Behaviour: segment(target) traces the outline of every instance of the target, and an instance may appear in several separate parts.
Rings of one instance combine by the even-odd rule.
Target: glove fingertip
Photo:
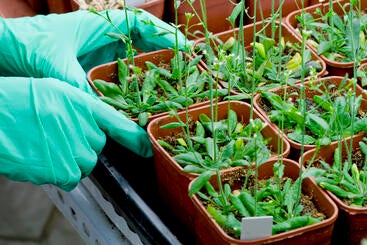
[[[135,153],[143,157],[151,157],[152,155],[151,143],[149,139],[146,131],[137,124],[123,115],[112,107],[97,99],[95,105],[93,106],[94,116],[96,121],[101,129],[110,137],[123,146]]]

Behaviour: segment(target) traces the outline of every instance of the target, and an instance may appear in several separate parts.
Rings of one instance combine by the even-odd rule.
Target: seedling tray
[[[99,156],[97,164],[89,178],[98,189],[104,199],[113,206],[115,214],[111,214],[106,210],[106,214],[110,219],[113,224],[114,220],[113,215],[118,215],[124,218],[127,222],[131,230],[136,233],[144,244],[193,244],[195,240],[191,231],[185,230],[178,220],[169,212],[169,208],[161,201],[156,186],[155,174],[154,170],[153,159],[148,159],[142,158],[116,143],[112,139],[108,139],[105,147],[103,151]],[[114,225],[118,228],[118,223]]]

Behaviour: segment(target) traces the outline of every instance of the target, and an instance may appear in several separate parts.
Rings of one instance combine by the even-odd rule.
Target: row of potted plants
[[[312,244],[329,244],[334,239],[339,239],[338,229],[347,229],[345,243],[358,244],[367,233],[362,222],[365,218],[365,156],[367,149],[362,132],[367,132],[366,95],[362,88],[364,76],[363,66],[365,19],[362,9],[366,8],[363,1],[332,1],[307,7],[305,1],[298,1],[304,7],[284,17],[272,1],[271,13],[258,22],[244,25],[246,11],[245,2],[232,3],[232,12],[226,19],[232,28],[222,33],[210,33],[204,7],[209,1],[197,0],[202,14],[197,16],[203,37],[194,39],[192,50],[188,54],[176,48],[141,54],[107,64],[107,70],[103,72],[103,66],[96,67],[88,73],[89,82],[103,100],[126,114],[146,129],[151,140],[154,152],[154,162],[160,195],[184,224],[196,232],[198,243],[245,244],[261,244],[265,243],[292,244],[298,242]],[[258,227],[262,226],[270,228],[257,236],[250,230],[252,226]],[[196,37],[185,24],[182,31],[190,38]],[[329,59],[343,63],[339,68],[333,69]],[[197,11],[191,1],[184,1],[191,9],[190,13]],[[346,221],[351,221],[355,218],[359,224],[346,225]],[[173,6],[176,18],[180,3]],[[330,46],[334,43],[340,45],[335,48]]]

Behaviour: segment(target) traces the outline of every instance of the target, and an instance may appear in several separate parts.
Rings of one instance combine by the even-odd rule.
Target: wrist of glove
[[[106,134],[130,150],[144,157],[152,157],[151,146],[145,130],[108,105],[96,98],[82,91],[56,79],[44,79],[8,77],[0,77],[0,122],[1,146],[0,150],[1,160],[0,173],[15,181],[30,181],[36,184],[54,184],[67,191],[73,189],[82,178],[90,173],[96,164],[98,155],[102,150],[106,142]]]

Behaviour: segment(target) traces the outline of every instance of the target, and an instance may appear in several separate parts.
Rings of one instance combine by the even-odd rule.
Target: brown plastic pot
[[[272,11],[272,5],[273,1],[265,0],[250,0],[246,0],[246,6],[248,9],[248,14],[253,17],[255,13],[256,12],[257,20],[257,21],[264,20],[270,17],[271,17]],[[304,7],[308,7],[309,6],[309,2],[308,0],[285,0],[283,1],[282,10],[282,18],[285,18],[290,13],[297,10],[302,9],[302,1],[304,2]],[[281,0],[275,0],[274,3],[274,12],[277,12],[279,9]],[[248,18],[246,23],[250,24],[254,22],[251,18]],[[255,9],[255,1],[256,1],[256,10]]]
[[[27,0],[28,3],[33,10],[38,14],[46,14],[48,13],[48,9],[47,4],[45,0]]]
[[[244,45],[247,51],[251,52],[252,48],[251,43],[254,41],[252,33],[256,30],[257,31],[261,30],[264,26],[264,22],[257,22],[257,23],[244,26],[242,31],[245,33],[244,38]],[[239,28],[235,28],[234,30],[225,31],[220,33],[215,34],[211,41],[212,48],[215,52],[215,45],[218,45],[217,39],[223,42],[227,41],[230,37],[238,37],[239,32]],[[285,42],[288,42],[302,44],[289,29],[283,22],[281,28],[282,36]],[[311,54],[312,60],[319,62],[322,68],[316,75],[318,77],[322,77],[327,75],[326,66],[325,62],[315,53],[311,49]],[[195,41],[192,50],[193,56],[197,56],[199,55],[195,49],[195,47],[205,42],[205,38],[200,38]],[[265,35],[271,38],[271,31],[272,33],[271,25],[267,25],[265,29]],[[209,68],[204,58],[203,58],[201,62],[203,67],[209,71]],[[235,95],[240,93],[232,88],[231,93]],[[275,38],[277,43],[279,43],[279,41],[276,34]],[[222,87],[226,87],[223,84],[222,82]],[[247,34],[251,32],[251,35]],[[307,76],[305,79],[308,80]]]
[[[154,163],[158,184],[158,188],[162,198],[171,208],[173,213],[185,224],[187,228],[192,229],[194,223],[193,208],[193,204],[188,194],[187,189],[191,180],[199,175],[196,174],[184,172],[183,169],[163,147],[158,143],[158,139],[167,136],[173,135],[182,132],[180,128],[170,129],[162,129],[161,126],[177,120],[167,115],[153,120],[149,123],[147,129],[148,135],[151,141],[154,155]],[[271,139],[269,145],[273,152],[279,152],[279,156],[287,157],[290,149],[289,143],[279,136],[274,128],[267,125],[262,132],[265,138]],[[230,104],[231,109],[236,112],[240,122],[247,124],[250,119],[250,104],[238,101],[231,101]],[[191,117],[193,122],[197,121],[200,114],[204,113],[211,117],[209,104],[199,107],[190,109],[188,112]],[[218,102],[218,121],[228,117],[228,102]],[[259,118],[264,121],[263,117],[256,111],[253,111],[253,118]],[[180,118],[185,122],[185,118],[186,112],[184,111],[179,113]],[[278,156],[273,157],[277,158]]]
[[[337,205],[339,210],[339,215],[335,224],[335,231],[333,235],[333,241],[335,241],[335,244],[352,244],[357,245],[361,244],[361,240],[364,238],[367,238],[367,208],[362,208],[352,207],[347,205],[339,198],[330,191],[325,191],[332,199]],[[327,163],[332,165],[334,161],[334,151],[338,146],[338,142],[335,142],[330,145],[322,147],[316,155],[314,159],[323,159]],[[352,139],[352,149],[359,149],[359,143],[366,135],[362,133],[349,138],[345,139],[342,144],[342,159],[346,159],[346,154],[345,143],[349,146]],[[308,165],[315,154],[315,149],[304,153],[302,162],[302,158],[298,159],[300,164],[306,163]]]
[[[140,8],[143,9],[161,19],[163,18],[165,6],[165,1],[163,0],[151,0],[147,2],[142,4],[137,5],[136,8]]]
[[[47,0],[47,4],[49,13],[58,13],[58,14],[70,12],[77,10],[79,5],[80,4],[76,5],[77,1],[76,3],[74,0]]]
[[[88,81],[90,85],[93,89],[100,97],[104,95],[97,89],[93,83],[94,80],[98,79],[103,80],[107,82],[119,83],[118,78],[118,68],[117,61],[111,62],[99,65],[91,69],[87,74]],[[141,67],[143,71],[147,69],[146,62],[148,61],[158,66],[159,64],[164,63],[170,65],[171,60],[174,56],[174,51],[170,49],[164,49],[140,54],[134,57],[134,62],[136,66]],[[150,115],[148,122],[156,118],[161,117],[168,114],[168,112],[163,112],[159,113]],[[210,101],[202,101],[204,102],[199,102],[192,105],[188,108],[193,108],[207,103]],[[192,59],[192,57],[185,53],[182,54],[188,59]],[[204,70],[199,63],[198,69],[202,71]],[[139,120],[136,118],[131,119],[136,122]],[[128,60],[124,59],[125,63]]]
[[[256,94],[254,98],[254,106],[266,120],[270,123],[272,127],[276,128],[280,133],[281,129],[274,123],[271,122],[268,116],[268,114],[261,105],[261,101],[262,99],[261,94]],[[283,134],[284,136],[289,142],[291,146],[291,153],[290,157],[294,160],[298,160],[300,156],[301,149],[303,144],[294,141],[288,138],[287,135]],[[318,80],[315,82],[328,82],[334,84],[338,87],[344,78],[337,76],[333,76],[331,77],[325,77]],[[311,100],[312,100],[314,95],[317,94],[314,90],[312,90],[308,87],[309,82],[305,82],[305,96]],[[299,83],[292,86],[286,86],[286,94],[290,91],[295,88],[299,90],[300,84]],[[270,90],[279,95],[284,95],[284,89],[285,88],[281,87],[276,89]],[[315,145],[308,144],[303,146],[305,151],[311,150],[315,148]],[[363,89],[358,85],[356,87],[356,95],[358,96],[363,93]],[[361,108],[365,111],[367,110],[367,101],[364,99],[361,104]],[[297,101],[298,97],[296,94],[289,96],[293,101]]]
[[[216,33],[232,29],[231,23],[227,19],[231,14],[234,8],[234,6],[230,1],[226,0],[212,0],[208,1],[205,1],[206,5],[207,25],[210,32]],[[182,1],[178,9],[178,24],[185,25],[187,24],[185,13],[195,13],[190,6],[186,1]],[[166,1],[167,5],[167,18],[166,16],[168,22],[175,23],[175,14],[174,1]],[[194,16],[190,21],[189,26],[191,27],[189,30],[190,33],[197,31],[203,32],[204,30],[202,26],[193,26],[196,24],[200,23],[198,16]],[[202,12],[199,0],[193,2],[193,6],[202,20]],[[184,32],[185,27],[183,25],[180,29]],[[189,36],[190,39],[196,39],[196,37]],[[202,34],[198,36],[203,36]]]
[[[29,3],[23,0],[4,0],[0,1],[0,15],[4,18],[12,18],[28,16],[33,16],[37,14],[37,13],[29,4]]]
[[[297,26],[299,23],[296,17],[301,15],[302,11],[309,13],[316,18],[315,10],[319,8],[322,12],[324,14],[328,13],[329,9],[329,3],[327,2],[323,4],[315,4],[302,10],[297,10],[290,13],[287,17],[285,21],[290,30],[296,35],[299,40],[302,40],[300,33],[296,30],[298,30]],[[354,62],[339,62],[333,61],[329,59],[323,55],[319,55],[325,62],[327,66],[327,70],[330,76],[343,76],[347,74],[351,77],[353,77],[354,71],[353,72]],[[340,16],[344,13],[341,7],[343,4],[351,2],[348,0],[342,0],[338,1],[333,1],[333,12]],[[361,10],[367,9],[367,1],[358,1],[361,5]],[[308,44],[307,44],[309,48],[313,50],[317,54],[316,48]],[[363,58],[361,63],[367,63],[367,58]]]
[[[313,201],[318,209],[326,215],[326,219],[315,224],[303,227],[264,238],[253,240],[242,240],[236,239],[228,235],[216,222],[210,215],[203,204],[195,194],[192,198],[196,211],[195,226],[196,234],[199,244],[274,244],[288,244],[292,245],[297,244],[330,244],[330,243],[335,221],[337,217],[338,213],[337,207],[328,195],[313,181],[309,178],[304,178],[302,185],[302,191],[303,193],[313,197]],[[300,166],[297,162],[287,159],[283,159],[282,161],[285,166],[284,176],[292,178],[294,181],[299,176],[300,170]],[[259,174],[259,179],[267,179],[273,176],[273,165],[278,160],[273,159],[259,166],[258,172]],[[232,174],[236,174],[238,170],[237,169],[220,173],[227,176]],[[217,182],[212,178],[213,186]],[[192,181],[190,185],[194,182]]]

